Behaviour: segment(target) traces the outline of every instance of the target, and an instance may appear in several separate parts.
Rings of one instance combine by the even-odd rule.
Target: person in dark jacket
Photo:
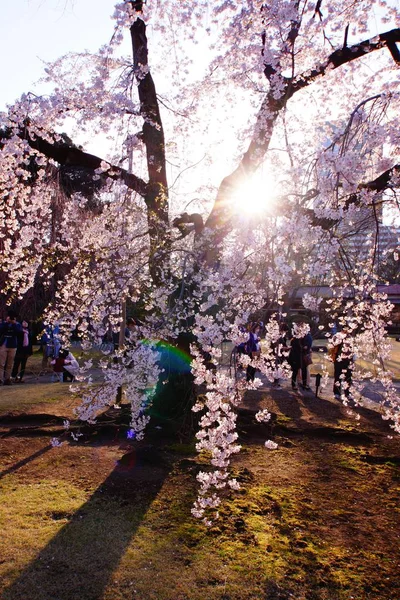
[[[309,328],[305,323],[301,322],[293,325],[293,332],[294,336],[290,343],[290,352],[288,357],[288,361],[292,369],[292,387],[294,390],[298,390],[297,379],[300,370],[302,381],[302,388],[306,390],[310,390],[308,382],[308,365],[312,362],[311,358],[312,346],[312,337],[309,332]]]
[[[21,325],[17,322],[16,315],[13,311],[9,311],[7,318],[0,326],[0,383],[4,383],[4,385],[11,385],[11,374],[18,343],[18,337],[22,329]]]
[[[292,371],[292,375],[291,379],[292,389],[296,390],[298,389],[297,382],[296,383],[298,373],[302,366],[302,359],[303,351],[302,340],[299,338],[293,337],[290,342],[290,350],[288,358],[288,362],[291,367]]]
[[[309,365],[312,364],[312,347],[313,341],[310,331],[301,339],[302,347],[302,358],[301,362],[302,378],[302,385],[303,389],[307,390],[311,389],[309,384],[310,378]]]
[[[22,321],[22,331],[18,333],[17,346],[17,350],[15,355],[12,373],[12,377],[16,383],[22,383],[28,358],[32,355],[32,342],[28,324],[26,321]]]
[[[71,365],[73,360],[68,359],[69,352],[66,350],[60,350],[58,357],[53,359],[50,364],[53,366],[53,370],[55,379],[61,382],[65,382],[69,380],[72,381],[73,379],[66,369],[65,370],[66,365]]]
[[[260,328],[258,324],[254,324],[251,328],[248,341],[246,343],[246,353],[250,358],[254,358],[260,355],[260,340],[259,336]],[[254,381],[256,370],[252,365],[248,365],[246,373],[246,379],[249,383],[249,381]]]

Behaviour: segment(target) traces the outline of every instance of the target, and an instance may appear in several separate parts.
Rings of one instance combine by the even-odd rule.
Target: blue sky
[[[0,0],[1,11],[0,34],[2,48],[1,63],[0,110],[4,110],[7,103],[11,103],[24,92],[35,90],[33,83],[41,77],[44,68],[43,61],[53,60],[69,51],[95,50],[112,36],[113,22],[110,18],[114,8],[115,0]]]

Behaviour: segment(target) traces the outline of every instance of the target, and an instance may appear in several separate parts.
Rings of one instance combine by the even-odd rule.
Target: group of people
[[[27,361],[32,352],[32,341],[28,322],[24,320],[19,324],[15,312],[9,311],[6,320],[0,324],[0,384],[8,385],[23,382]],[[309,366],[312,362],[312,336],[302,322],[297,325],[297,335],[289,336],[289,327],[283,321],[280,325],[280,337],[272,346],[277,368],[286,358],[291,368],[291,383],[293,391],[298,389],[298,379],[303,390],[310,390],[310,379]],[[348,397],[351,384],[352,368],[353,359],[345,331],[333,336],[330,358],[334,364],[334,396],[341,397],[342,391]],[[70,351],[52,343],[47,332],[43,333],[41,340],[43,355],[43,363],[47,366],[50,357],[56,379],[64,382],[73,381],[79,369],[78,362]],[[237,347],[239,354],[245,354],[252,359],[259,357],[261,353],[261,339],[262,323],[258,322],[249,324],[247,341]],[[129,344],[135,344],[138,333],[137,323],[132,317],[126,322],[125,339]],[[246,370],[246,378],[248,382],[254,381],[256,368],[250,363]],[[280,387],[279,379],[274,379],[273,387]],[[303,328],[304,336],[298,334]]]
[[[6,385],[12,385],[13,382],[22,382],[25,372],[27,361],[32,352],[32,342],[27,321],[17,322],[17,316],[13,311],[9,311],[6,320],[0,324],[0,383]]]
[[[310,372],[309,367],[312,363],[312,350],[313,338],[304,323],[299,323],[295,326],[297,330],[296,335],[290,336],[288,324],[281,322],[280,327],[280,338],[272,345],[272,349],[277,367],[286,359],[291,368],[291,385],[293,390],[298,390],[299,385],[305,390],[311,390],[310,383]],[[330,354],[330,358],[334,365],[334,385],[333,390],[335,398],[340,398],[343,392],[345,396],[349,398],[352,375],[353,358],[345,331],[335,335],[332,340],[333,344]],[[249,336],[247,341],[239,345],[237,349],[239,353],[246,354],[252,359],[261,355],[261,341],[260,337],[261,327],[260,323],[250,323],[249,328]],[[246,378],[248,382],[254,381],[256,369],[253,365],[247,365]],[[277,377],[273,383],[273,387],[277,388],[281,387]]]
[[[23,319],[21,323],[17,321],[17,316],[15,312],[10,310],[5,320],[0,325],[0,384],[11,385],[14,383],[23,383],[28,359],[33,354],[32,343],[32,338],[28,322]],[[61,348],[60,342],[57,346],[51,344],[47,332],[42,335],[41,342],[43,354],[43,359],[42,368],[46,368],[50,358],[54,374],[57,380],[64,381],[73,381],[79,369],[78,362],[69,350]]]
[[[289,326],[283,322],[280,325],[280,336],[272,347],[278,367],[286,358],[292,370],[291,377],[292,390],[297,390],[299,379],[304,390],[310,390],[310,374],[309,367],[312,363],[312,337],[309,331],[305,331],[303,336],[299,337],[294,335],[289,339]],[[272,386],[280,388],[280,383],[279,379],[275,379]],[[304,323],[298,325],[298,329],[304,328]]]
[[[40,339],[40,345],[42,353],[42,370],[46,370],[48,368],[50,360],[58,357],[60,351],[62,346],[60,338],[60,331],[58,326],[53,327],[48,324],[42,332]]]
[[[311,356],[312,350],[312,335],[308,332],[302,338],[295,337],[289,338],[289,326],[285,323],[280,323],[280,337],[272,346],[277,366],[286,358],[292,370],[292,389],[298,390],[297,379],[301,372],[302,387],[307,390],[311,389],[309,384],[310,376],[308,367],[312,362]],[[252,359],[260,356],[261,350],[261,344],[260,333],[263,327],[259,322],[250,324],[248,340],[238,346],[238,352],[247,355]],[[254,381],[256,369],[253,365],[249,364],[246,370],[246,381]],[[280,387],[279,379],[275,379],[274,383],[274,387]]]

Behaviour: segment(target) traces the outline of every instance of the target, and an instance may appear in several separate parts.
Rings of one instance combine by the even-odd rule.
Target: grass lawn
[[[153,424],[145,441],[135,444],[126,439],[127,424],[121,423],[118,411],[110,410],[110,418],[91,432],[86,432],[80,443],[67,441],[59,448],[51,448],[49,441],[72,408],[67,385],[30,383],[7,389],[8,397],[0,407],[0,421],[0,597],[4,600],[285,600],[393,600],[400,597],[398,533],[400,529],[400,441],[375,412],[362,408],[350,411],[332,399],[316,399],[314,395],[283,390],[266,390],[249,393],[239,411],[239,435],[243,450],[233,461],[233,471],[241,484],[241,491],[229,494],[222,503],[220,519],[209,529],[191,517],[190,509],[196,494],[196,473],[204,467],[204,459],[193,452],[193,447],[165,434],[161,423]],[[258,424],[253,415],[262,407],[274,413],[270,426]],[[263,445],[266,438],[279,442],[278,450],[268,452]]]
[[[71,404],[71,397],[68,384],[56,382],[51,382],[52,369],[50,365],[46,370],[42,370],[42,354],[36,350],[32,356],[28,359],[24,383],[11,386],[2,386],[0,389],[0,415],[10,412],[24,412],[40,405],[49,405],[49,411],[51,405],[60,406]]]

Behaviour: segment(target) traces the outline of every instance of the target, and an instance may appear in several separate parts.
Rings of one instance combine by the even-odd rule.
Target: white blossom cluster
[[[314,313],[318,313],[319,312],[319,308],[322,301],[322,298],[313,296],[311,294],[305,293],[302,298],[302,303],[305,309],[309,310]]]
[[[82,396],[82,402],[75,412],[75,416],[80,420],[91,424],[95,423],[98,416],[106,407],[114,405],[118,394],[118,390],[122,389],[123,397],[131,405],[131,419],[128,437],[139,440],[143,438],[146,425],[149,421],[149,417],[146,411],[150,407],[156,388],[160,373],[160,368],[158,362],[159,357],[155,345],[147,341],[131,348],[127,347],[124,352],[119,353],[118,362],[110,361],[104,361],[102,366],[104,381],[100,385],[90,380],[76,387],[76,391]]]
[[[265,447],[268,449],[273,450],[278,448],[278,444],[270,440],[267,440],[265,443]]]
[[[206,411],[200,420],[201,429],[196,435],[198,442],[195,446],[199,452],[205,451],[210,454],[210,463],[214,470],[208,473],[200,472],[197,477],[200,484],[199,496],[194,505],[192,512],[194,516],[204,518],[207,523],[208,519],[205,515],[206,509],[215,509],[220,503],[218,495],[211,490],[224,489],[227,485],[234,489],[238,488],[237,481],[228,479],[228,469],[232,455],[240,451],[240,446],[236,443],[238,436],[236,432],[236,414],[233,408],[238,400],[238,394],[235,381],[223,373],[207,368],[203,357],[198,349],[193,346],[192,351],[195,357],[192,364],[192,368],[196,385],[206,386],[206,391],[204,395],[200,396],[193,408],[193,412]]]
[[[266,409],[263,410],[256,413],[255,417],[258,422],[262,422],[266,423],[270,421],[271,417],[271,413]]]
[[[38,280],[45,290],[55,290],[45,315],[47,321],[60,326],[66,340],[75,329],[85,345],[99,347],[106,333],[117,333],[124,325],[123,305],[139,306],[144,315],[140,335],[123,343],[100,361],[101,381],[91,379],[91,364],[84,365],[78,387],[83,400],[75,416],[91,424],[120,392],[133,409],[128,437],[142,439],[148,419],[147,411],[161,373],[156,340],[177,341],[183,334],[192,336],[192,371],[199,395],[193,410],[201,413],[196,449],[209,459],[209,468],[198,475],[200,490],[192,512],[209,524],[221,501],[223,491],[240,487],[229,471],[231,459],[239,450],[235,411],[247,389],[258,389],[262,380],[246,383],[241,374],[250,364],[270,381],[289,378],[290,370],[280,336],[281,312],[299,286],[330,287],[333,298],[323,300],[319,294],[303,294],[303,307],[320,317],[330,348],[341,342],[343,357],[350,360],[353,377],[349,391],[343,381],[343,402],[360,402],[363,377],[353,357],[372,362],[371,380],[380,385],[383,416],[400,433],[400,404],[389,367],[390,345],[386,331],[392,308],[385,295],[376,291],[381,278],[378,235],[381,204],[388,214],[398,217],[399,156],[400,138],[398,75],[387,47],[379,49],[379,61],[367,43],[363,59],[336,67],[335,60],[343,60],[344,24],[351,24],[345,36],[348,46],[361,43],[375,26],[397,27],[400,15],[392,2],[382,0],[371,25],[369,1],[332,0],[327,7],[314,3],[250,0],[246,3],[167,0],[144,3],[140,15],[131,2],[117,2],[113,17],[116,26],[111,42],[94,53],[70,54],[46,65],[45,83],[54,87],[47,95],[24,94],[0,119],[0,248],[1,292],[8,303],[25,296]],[[60,166],[43,148],[80,152],[59,133],[68,130],[81,146],[99,140],[108,154],[86,173],[93,192],[71,190],[62,184],[71,160]],[[239,355],[237,373],[227,375],[223,345],[237,346],[248,339],[247,325],[261,314],[268,316],[260,355]],[[151,64],[137,64],[119,55],[120,42],[138,18],[148,25]],[[159,135],[162,123],[135,94],[150,73],[160,80],[159,98],[163,120],[162,161],[144,132],[146,126]],[[259,167],[267,178],[257,193],[245,191],[238,207],[231,206],[230,192]],[[192,207],[203,225],[177,231],[168,221]],[[269,209],[258,215],[248,215],[248,201],[259,194]],[[309,324],[294,324],[293,337],[302,339],[310,330]],[[268,175],[276,177],[277,197],[269,196]],[[377,179],[386,171],[387,189],[377,192]],[[386,248],[384,256],[397,258],[398,242]],[[264,410],[256,414],[257,421],[268,422],[271,414]],[[171,189],[160,180],[166,162]],[[202,65],[193,69],[203,39]],[[362,253],[353,241],[356,233],[362,241]],[[268,439],[264,447],[275,450],[278,444]],[[324,369],[322,386],[327,386],[328,374]],[[350,54],[357,55],[361,48],[354,45]],[[155,214],[163,205],[164,219]],[[160,187],[156,198],[148,192]],[[333,337],[333,326],[341,330]]]
[[[308,323],[305,323],[301,322],[299,323],[294,323],[292,329],[293,337],[300,339],[304,338],[309,332],[310,334],[310,327]]]

